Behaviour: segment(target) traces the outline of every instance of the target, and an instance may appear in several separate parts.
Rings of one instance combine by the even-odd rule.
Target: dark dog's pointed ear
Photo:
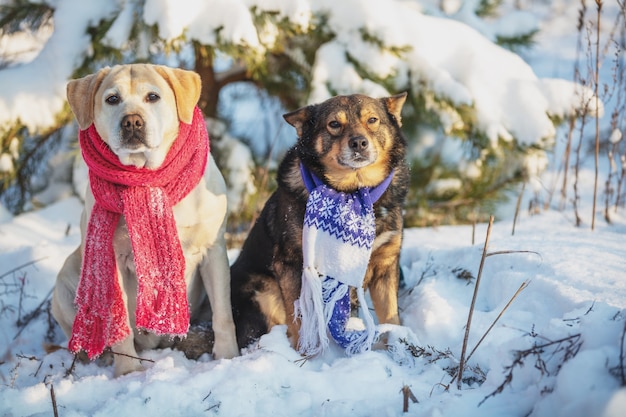
[[[395,118],[397,122],[400,127],[402,126],[401,119],[401,111],[407,97],[407,91],[399,94],[389,97],[382,99],[386,106],[389,113]]]
[[[303,126],[305,122],[309,119],[310,106],[306,106],[292,112],[283,115],[283,118],[291,125],[296,129],[297,134],[298,138],[301,138],[303,133]]]

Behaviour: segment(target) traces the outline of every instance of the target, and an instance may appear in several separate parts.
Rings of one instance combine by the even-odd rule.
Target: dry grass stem
[[[0,279],[1,279],[28,266],[34,265],[35,264],[47,258],[48,257],[44,257],[42,258],[36,259],[20,265],[0,275]]]
[[[111,349],[112,350],[110,350],[113,355],[117,355],[127,357],[133,359],[139,360],[141,362],[147,362],[154,363],[155,361],[150,359],[138,357],[135,356],[122,353],[116,352]]]
[[[54,417],[58,417],[59,416],[57,406],[55,394],[53,385],[54,384],[50,383],[50,393],[53,410],[53,413]]]
[[[14,335],[13,340],[14,341],[19,337],[22,332],[28,325],[32,320],[39,316],[39,314],[43,311],[42,308],[51,296],[54,289],[53,287],[40,303],[33,311],[26,315],[24,319],[20,319],[18,323],[19,328],[18,332]]]
[[[411,390],[409,386],[405,385],[404,385],[401,391],[403,394],[403,412],[406,413],[409,411],[409,400],[410,400],[414,403],[419,403],[419,402]]]
[[[583,343],[581,334],[580,333],[538,345],[536,344],[527,349],[516,351],[513,363],[505,368],[508,372],[505,377],[504,381],[492,392],[481,400],[477,406],[480,406],[488,399],[502,392],[506,386],[512,382],[514,369],[523,367],[528,357],[534,357],[534,368],[538,370],[542,375],[556,375],[559,371],[564,363],[576,356]],[[547,355],[548,360],[552,360],[560,354],[560,360],[551,371],[543,355]],[[555,349],[549,352],[548,349],[553,347]]]
[[[595,71],[593,75],[594,77],[594,86],[595,104],[596,112],[599,108],[599,82],[600,60],[600,38],[601,22],[602,0],[596,0],[597,10],[596,41]],[[591,226],[591,230],[594,230],[595,224],[598,181],[599,169],[599,154],[600,144],[599,121],[599,115],[596,113],[595,122],[595,151],[594,153],[595,169],[592,216]]]
[[[541,258],[541,254],[535,251],[525,250],[506,250],[504,251],[499,251],[491,252],[487,253],[486,257],[505,254],[522,253],[530,253],[535,254]]]
[[[66,371],[65,373],[65,377],[69,377],[73,372],[75,368],[77,360],[78,360],[78,355],[74,353],[72,362],[70,366]]]
[[[563,183],[561,189],[561,199],[559,207],[562,211],[565,208],[567,195],[567,182],[569,167],[569,163],[572,145],[572,140],[575,129],[575,125],[576,119],[572,116],[569,121],[569,127],[567,137],[567,142],[565,152],[563,158]]]
[[[624,371],[624,355],[626,354],[624,351],[624,339],[626,336],[626,320],[624,323],[624,329],[622,332],[622,337],[620,338],[619,349],[619,371],[621,379],[622,387],[626,387],[626,374]]]
[[[460,360],[457,383],[457,387],[460,391],[462,383],[463,369],[465,360],[465,356],[471,325],[472,318],[477,296],[485,260],[487,255],[487,250],[494,219],[493,214],[490,217],[488,228],[480,264],[479,271],[477,276],[473,295],[468,315]]]
[[[466,362],[468,362],[476,350],[505,312],[512,303],[517,296],[528,286],[528,282],[524,281],[508,302],[500,312],[496,318],[489,327],[480,339],[472,350],[467,357]]]
[[[518,217],[520,209],[521,203],[525,189],[525,187],[526,183],[524,182],[521,189],[517,200],[516,205],[513,222],[511,235],[514,236],[516,224]]]

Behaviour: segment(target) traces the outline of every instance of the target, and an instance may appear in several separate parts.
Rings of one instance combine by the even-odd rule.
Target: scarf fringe
[[[326,331],[325,308],[322,296],[322,280],[314,267],[308,267],[303,270],[302,281],[302,285],[300,297],[295,303],[295,318],[300,318],[301,322],[298,347],[299,352],[307,356],[314,356],[324,352],[327,348],[329,343]]]
[[[345,348],[345,350],[348,355],[352,355],[369,351],[375,341],[377,334],[375,324],[372,316],[367,306],[364,290],[361,286],[360,288],[357,288],[357,296],[359,303],[362,307],[363,313],[363,318],[365,322],[365,330],[358,331],[358,337],[355,337]]]
[[[130,329],[127,318],[126,308],[123,302],[122,293],[119,280],[116,273],[114,279],[104,280],[98,275],[97,271],[108,270],[116,271],[116,261],[113,252],[102,251],[96,240],[94,231],[98,229],[106,236],[113,238],[117,216],[96,204],[93,210],[95,220],[88,224],[82,270],[81,282],[101,282],[100,291],[92,291],[85,285],[78,285],[76,295],[77,312],[73,325],[72,335],[68,344],[69,350],[73,352],[85,350],[90,360],[99,356],[107,346],[111,346],[123,340],[130,333]],[[86,259],[91,259],[91,268],[85,268]]]
[[[342,283],[337,280],[328,277],[322,281],[322,287],[323,289],[322,294],[324,302],[324,311],[325,325],[329,324],[333,314],[334,307],[339,301],[345,297],[349,290],[349,285]]]
[[[369,351],[377,336],[376,327],[372,315],[368,310],[363,287],[357,288],[358,301],[363,308],[364,330],[346,330],[347,319],[341,326],[340,335],[335,336],[329,327],[335,309],[338,304],[349,292],[350,286],[328,277],[323,279],[312,266],[303,271],[301,295],[295,303],[295,317],[299,317],[301,321],[298,350],[302,354],[308,356],[314,356],[325,353],[329,345],[329,332],[338,345],[345,349],[348,356]]]
[[[361,330],[351,330],[347,328],[350,319],[349,316],[343,316],[341,312],[337,313],[341,316],[339,321],[332,324],[333,315],[340,306],[342,299],[350,311],[350,286],[335,279],[327,277],[323,282],[323,296],[324,304],[325,324],[334,340],[345,350],[348,355],[352,355],[368,351],[373,343],[376,336],[375,324],[366,304],[364,288],[360,287],[357,288],[357,297],[360,305],[363,306],[363,316],[365,329]]]

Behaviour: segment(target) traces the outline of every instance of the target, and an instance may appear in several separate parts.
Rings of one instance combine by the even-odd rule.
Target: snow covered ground
[[[626,262],[624,250],[626,223],[621,217],[611,226],[599,220],[596,230],[574,227],[572,213],[551,211],[536,216],[522,215],[512,236],[512,220],[494,222],[487,252],[512,252],[486,257],[470,330],[468,348],[472,350],[521,285],[527,284],[469,359],[460,391],[449,372],[458,366],[469,308],[486,235],[487,224],[477,225],[472,245],[472,226],[407,229],[401,261],[406,283],[401,292],[401,317],[405,327],[389,327],[391,351],[374,351],[349,358],[335,350],[325,356],[304,362],[288,343],[283,326],[276,328],[236,359],[214,361],[206,355],[197,361],[187,360],[180,351],[162,350],[144,352],[142,356],[151,360],[146,371],[113,379],[112,368],[78,364],[68,377],[73,355],[63,349],[46,355],[43,347],[50,319],[40,304],[48,298],[55,276],[67,254],[78,244],[80,203],[73,197],[0,225],[0,327],[1,365],[0,416],[40,416],[52,414],[51,387],[61,416],[159,415],[286,416],[403,416],[404,386],[408,388],[419,402],[409,402],[409,416],[592,416],[619,417],[626,408],[626,388],[620,388],[620,346],[626,323]],[[67,343],[57,327],[52,342]],[[26,313],[41,311],[31,320]],[[18,318],[28,323],[16,327]]]
[[[13,218],[6,216],[0,226],[0,416],[50,416],[56,407],[60,416],[162,415],[177,416],[215,415],[228,416],[441,416],[624,417],[626,408],[624,332],[626,328],[626,218],[622,209],[608,226],[598,214],[594,232],[590,228],[593,170],[588,167],[581,172],[583,227],[575,228],[573,209],[551,210],[532,216],[523,209],[512,236],[512,215],[506,213],[493,226],[480,283],[469,334],[468,354],[487,333],[468,361],[460,390],[450,374],[457,368],[488,225],[429,228],[406,230],[401,262],[406,282],[400,296],[402,327],[387,326],[391,348],[347,358],[338,350],[305,362],[289,346],[283,327],[277,327],[234,360],[213,360],[206,355],[197,361],[187,360],[180,351],[163,350],[143,352],[148,370],[114,379],[112,367],[77,364],[68,376],[73,357],[64,348],[46,354],[46,342],[66,346],[66,340],[48,315],[47,304],[57,271],[79,240],[80,202],[74,198],[64,199],[45,208]],[[567,2],[554,0],[553,5],[563,5],[565,14],[557,10],[543,21],[540,43],[526,58],[539,76],[569,77],[576,33],[566,27],[576,18]],[[489,332],[485,333],[521,286],[524,287]],[[407,398],[408,413],[402,413]]]

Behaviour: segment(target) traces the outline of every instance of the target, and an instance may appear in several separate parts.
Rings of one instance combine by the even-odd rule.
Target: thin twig
[[[414,403],[419,403],[418,399],[415,396],[408,385],[404,385],[401,391],[403,394],[403,412],[406,413],[409,411],[409,399]]]
[[[58,417],[59,416],[57,406],[55,394],[53,385],[54,384],[50,383],[50,392],[52,404],[53,409],[54,417]]]
[[[73,372],[75,368],[77,360],[78,360],[78,355],[74,353],[72,362],[71,364],[67,371],[66,370],[65,377],[66,377],[70,376]]]
[[[502,310],[474,347],[470,353],[465,360],[465,363],[468,363],[473,354],[492,329],[502,316],[516,297],[518,296],[520,292],[528,286],[528,284],[525,280],[521,285]],[[458,375],[456,372],[452,377],[451,384]]]
[[[468,315],[460,361],[459,364],[459,372],[457,382],[457,389],[461,389],[463,370],[465,360],[465,356],[469,335],[473,313],[481,278],[484,264],[486,258],[490,235],[494,219],[493,215],[491,214],[488,228],[480,264],[479,271],[477,276],[473,295]]]
[[[111,349],[110,352],[114,355],[122,356],[137,360],[141,362],[145,361],[147,362],[154,363],[155,361],[150,359],[144,358],[139,357],[122,353],[118,352],[116,352]]]
[[[626,335],[626,320],[624,323],[624,329],[622,332],[622,337],[620,341],[619,348],[619,369],[620,375],[622,378],[622,386],[625,387],[626,385],[626,374],[624,371],[624,338]]]
[[[37,307],[28,315],[27,316],[26,320],[22,323],[20,328],[13,338],[13,340],[16,340],[22,332],[33,319],[38,316],[38,313],[41,309],[45,302],[49,299],[52,294],[54,287],[48,292],[48,293]]]
[[[596,207],[599,169],[599,152],[600,144],[599,121],[599,99],[598,95],[599,87],[600,53],[600,36],[601,22],[602,0],[596,0],[597,10],[596,43],[596,47],[594,83],[595,93],[595,109],[596,113],[595,122],[595,172],[594,183],[593,204],[591,226],[591,230],[593,231],[595,227]]]
[[[574,117],[570,117],[569,122],[569,129],[568,129],[566,146],[562,161],[563,172],[563,182],[560,193],[561,197],[559,207],[560,211],[565,209],[567,193],[567,183],[570,157],[572,145],[572,141],[573,135],[575,128],[575,123],[576,119]],[[545,207],[546,209],[549,207]],[[577,53],[578,56],[578,50]],[[551,200],[551,194],[550,197]]]
[[[472,233],[471,242],[472,246],[474,245],[475,241],[476,222],[476,221],[475,217],[472,221]]]
[[[469,354],[465,362],[469,362],[469,361],[473,354],[485,338],[502,316],[515,299],[521,292],[523,290],[528,286],[528,282],[524,281],[515,293],[504,307],[490,326],[483,335]]]
[[[563,363],[576,356],[582,344],[581,339],[581,334],[579,333],[539,345],[534,345],[530,348],[525,350],[516,351],[513,363],[509,366],[507,366],[508,372],[503,382],[492,392],[481,400],[478,404],[478,408],[488,399],[495,396],[503,391],[505,387],[511,383],[513,379],[513,372],[516,367],[523,367],[524,361],[528,356],[535,355],[537,359],[535,362],[535,366],[542,374],[546,373],[550,375],[545,362],[541,356],[545,351],[546,348],[556,345],[555,351],[551,352],[551,357],[563,351],[562,363],[557,368],[557,374]],[[564,349],[561,345],[568,342],[568,344]]]
[[[541,254],[535,251],[525,250],[507,250],[503,251],[496,251],[487,253],[486,256],[487,257],[498,255],[506,254],[521,253],[530,253],[538,255],[542,259]]]
[[[512,232],[511,235],[514,236],[516,224],[520,209],[521,203],[525,189],[526,182],[525,184],[525,181],[522,185],[522,187],[517,200],[516,205],[515,211],[512,228]]]
[[[47,257],[43,257],[38,259],[30,261],[24,264],[18,266],[0,275],[0,279],[1,279],[11,274],[24,268],[28,266],[33,265],[45,259],[47,259]]]

